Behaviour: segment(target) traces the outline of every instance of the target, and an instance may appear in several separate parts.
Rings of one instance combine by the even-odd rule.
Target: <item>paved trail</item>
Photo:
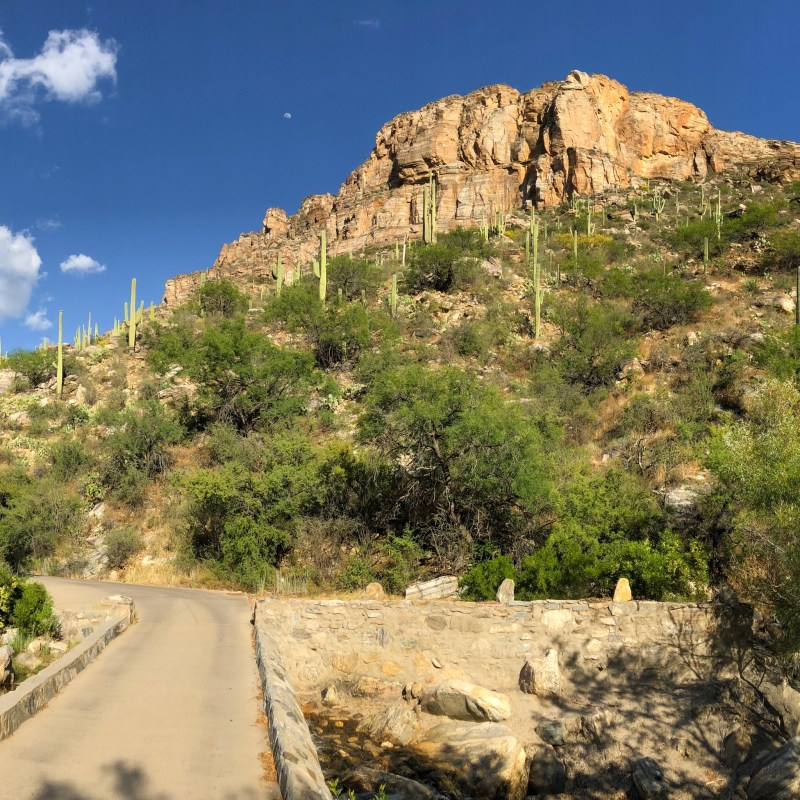
[[[259,754],[268,749],[265,729],[258,722],[258,681],[252,648],[248,606],[242,596],[188,589],[175,589],[42,578],[60,607],[83,608],[109,594],[123,593],[135,599],[139,621],[117,639],[41,712],[0,745],[0,799],[5,800],[197,800],[263,800],[273,796],[274,789],[263,780]]]

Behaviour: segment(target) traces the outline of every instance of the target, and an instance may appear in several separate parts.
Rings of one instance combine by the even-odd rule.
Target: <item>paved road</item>
[[[259,754],[268,749],[265,728],[259,723],[258,680],[255,668],[247,603],[242,596],[217,592],[69,581],[47,577],[44,581],[59,606],[83,608],[109,594],[124,593],[135,599],[139,621],[117,639],[41,712],[0,745],[0,799],[5,800],[222,800],[263,800],[275,792],[264,780]]]

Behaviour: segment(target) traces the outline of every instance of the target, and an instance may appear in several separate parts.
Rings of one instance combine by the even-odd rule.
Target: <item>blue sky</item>
[[[132,276],[138,279],[140,298],[158,301],[168,276],[212,265],[222,244],[259,227],[265,208],[278,205],[293,213],[305,195],[336,191],[348,173],[369,155],[378,127],[395,115],[447,95],[502,81],[524,91],[577,69],[610,75],[634,90],[654,91],[687,99],[704,109],[715,126],[778,139],[800,139],[800,107],[795,58],[800,4],[795,0],[644,3],[637,1],[501,4],[463,0],[178,0],[1,0],[0,13],[0,329],[3,349],[36,345],[63,308],[68,338],[90,311],[105,329],[121,311]]]

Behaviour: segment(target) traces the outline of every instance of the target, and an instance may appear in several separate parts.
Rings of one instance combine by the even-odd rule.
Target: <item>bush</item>
[[[609,385],[615,380],[623,363],[632,357],[635,351],[631,336],[634,320],[618,305],[605,301],[590,303],[583,296],[576,300],[553,300],[547,307],[547,316],[560,330],[561,336],[554,349],[557,367],[568,382],[580,384],[587,390]]]
[[[220,280],[207,281],[199,288],[199,299],[201,311],[208,315],[228,318],[232,318],[247,311],[249,307],[249,301],[246,295],[239,290],[231,281],[224,279]]]
[[[133,528],[126,526],[113,529],[106,534],[105,538],[107,565],[110,569],[121,569],[125,567],[130,559],[141,551],[145,545],[141,535]]]
[[[778,272],[788,272],[795,271],[800,265],[800,231],[792,230],[778,232],[770,238],[769,249],[762,259],[762,266],[767,270]]]
[[[408,268],[405,275],[406,283],[412,291],[428,289],[444,292],[454,291],[465,288],[473,283],[479,273],[479,259],[486,256],[487,251],[478,231],[470,231],[459,229],[451,233],[440,235],[436,244],[414,247],[408,259]]]
[[[50,348],[31,351],[17,350],[9,354],[6,359],[6,367],[12,370],[18,375],[24,377],[31,388],[35,388],[43,384],[56,376],[56,353]]]
[[[21,591],[14,604],[11,619],[12,624],[20,629],[23,634],[34,636],[55,634],[58,629],[58,623],[53,613],[53,601],[46,589],[41,583],[22,583]]]
[[[656,269],[634,275],[632,282],[632,309],[646,329],[665,330],[671,326],[696,320],[702,312],[711,306],[713,300],[700,281],[694,280],[687,280],[672,274],[666,274],[662,270]]]
[[[490,600],[495,599],[496,593],[503,580],[509,578],[515,580],[519,579],[513,563],[510,558],[501,555],[487,561],[482,562],[474,566],[459,582],[462,592],[462,599],[477,601]]]
[[[94,459],[82,442],[73,440],[66,440],[56,443],[50,447],[51,473],[57,481],[68,481],[75,478],[80,474],[87,471],[94,463]]]
[[[371,261],[347,256],[338,256],[328,260],[327,271],[327,291],[331,297],[336,297],[340,288],[344,298],[348,300],[360,299],[362,292],[367,296],[372,296],[380,282],[381,276],[380,271]]]

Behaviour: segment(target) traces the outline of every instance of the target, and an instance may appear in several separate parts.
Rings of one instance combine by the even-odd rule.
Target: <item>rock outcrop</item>
[[[524,94],[506,85],[488,86],[464,96],[454,95],[394,118],[379,130],[371,156],[348,177],[337,195],[315,195],[304,199],[298,212],[290,218],[282,209],[267,209],[260,232],[242,234],[238,240],[223,246],[211,272],[246,284],[254,277],[265,277],[281,252],[287,272],[308,267],[317,251],[319,230],[326,229],[332,256],[421,236],[422,224],[422,188],[431,172],[436,176],[438,225],[443,231],[459,225],[470,227],[500,211],[507,211],[529,202],[548,208],[575,194],[584,196],[634,188],[648,179],[702,180],[730,169],[745,169],[756,178],[784,182],[800,179],[800,145],[715,130],[700,109],[679,99],[648,93],[631,93],[621,84],[605,76],[573,71],[564,81],[545,84]],[[169,280],[163,300],[170,306],[180,302],[199,285],[199,272]]]

